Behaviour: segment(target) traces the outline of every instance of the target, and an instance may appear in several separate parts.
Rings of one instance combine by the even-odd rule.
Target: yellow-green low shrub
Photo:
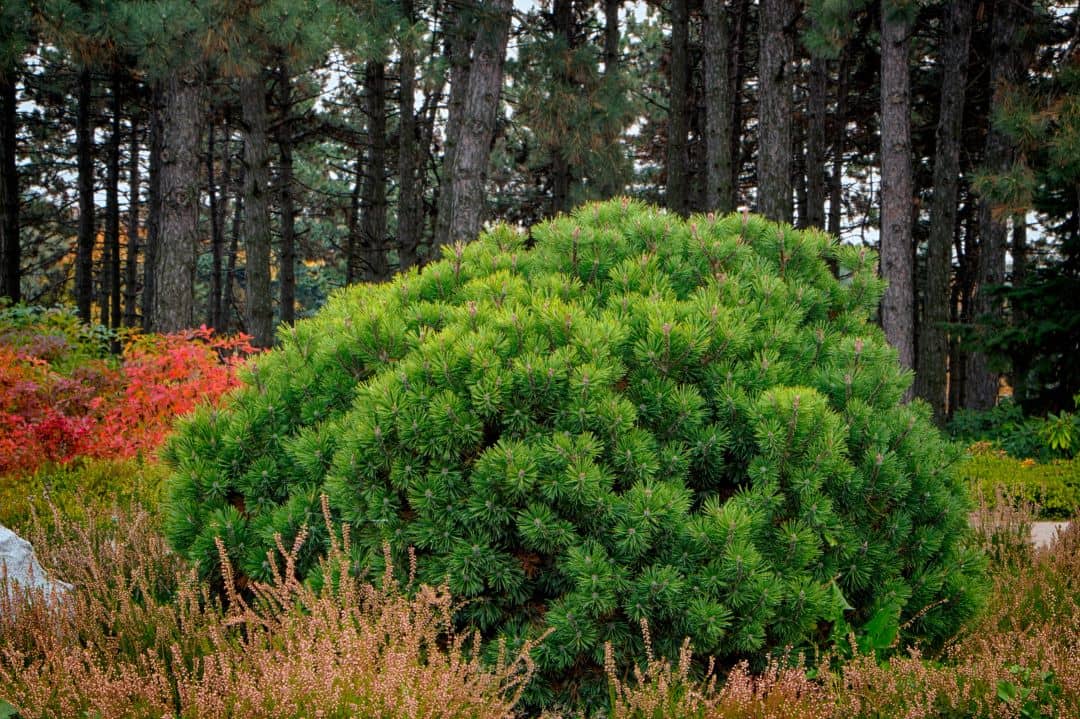
[[[972,446],[970,457],[958,465],[958,471],[971,485],[975,493],[989,499],[995,497],[998,489],[1007,496],[1033,501],[1038,505],[1040,519],[1068,519],[1080,513],[1080,459],[1059,460],[1043,463],[1030,459],[1017,459],[1007,455],[1004,451],[994,449],[987,443],[978,443]]]
[[[0,477],[0,524],[16,529],[27,524],[32,515],[36,514],[47,524],[51,523],[54,510],[66,520],[81,521],[91,518],[104,518],[136,508],[153,510],[157,508],[165,472],[159,463],[139,459],[105,460],[83,458],[62,466],[48,465],[26,476],[11,475]]]

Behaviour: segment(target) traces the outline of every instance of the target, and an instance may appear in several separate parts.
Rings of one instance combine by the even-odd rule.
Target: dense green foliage
[[[973,491],[992,503],[1000,495],[1008,499],[1032,502],[1037,506],[1039,518],[1051,520],[1068,520],[1080,514],[1080,459],[1057,459],[1041,463],[1030,459],[1022,460],[1011,457],[1001,450],[995,450],[981,443],[972,447],[972,456],[958,465],[957,473],[970,483]]]
[[[139,508],[154,512],[159,508],[161,488],[166,471],[159,463],[137,459],[106,459],[80,458],[66,465],[46,465],[29,474],[5,476],[0,484],[0,524],[17,529],[25,527],[34,515],[47,526],[52,525],[54,509],[61,520],[79,522],[93,519],[114,518]]]
[[[1043,417],[1026,415],[1019,404],[1010,400],[1003,400],[992,409],[985,411],[958,410],[948,425],[949,433],[963,444],[988,443],[1017,459],[1036,459],[1044,462],[1075,457],[1080,451],[1080,413],[1063,411]],[[1073,401],[1080,406],[1080,394]]]
[[[977,606],[981,559],[965,546],[968,501],[950,466],[957,454],[929,423],[927,406],[899,403],[911,380],[870,318],[882,290],[872,253],[750,216],[678,218],[627,200],[590,206],[532,229],[533,248],[522,233],[504,225],[387,284],[355,286],[339,293],[317,317],[281,331],[282,348],[257,359],[229,407],[202,410],[183,424],[166,449],[175,473],[168,485],[166,528],[172,544],[212,576],[217,570],[219,536],[240,574],[268,579],[275,533],[288,545],[304,525],[311,532],[297,570],[308,574],[328,540],[319,502],[327,494],[333,518],[348,526],[355,560],[379,577],[385,541],[402,564],[414,547],[419,580],[443,583],[463,602],[458,619],[511,642],[552,630],[536,654],[541,680],[534,683],[533,704],[580,691],[587,702],[600,699],[604,643],[624,662],[642,656],[639,621],[648,620],[656,652],[673,656],[686,635],[700,654],[732,659],[786,646],[819,646],[870,626],[879,639],[903,631],[932,640],[952,634]]]

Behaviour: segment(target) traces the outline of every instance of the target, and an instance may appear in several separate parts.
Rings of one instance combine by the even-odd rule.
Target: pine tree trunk
[[[279,67],[278,86],[281,97],[281,114],[277,128],[277,142],[280,158],[279,194],[281,218],[281,239],[279,281],[279,295],[281,322],[291,326],[295,322],[296,288],[296,245],[294,187],[293,132],[290,120],[292,113],[291,75],[287,66],[283,64]]]
[[[794,194],[794,209],[793,214],[796,228],[803,229],[807,228],[807,160],[805,151],[807,131],[806,114],[805,110],[801,115],[798,122],[793,122],[792,133],[792,173],[791,177]]]
[[[419,253],[419,248],[428,232],[433,237],[438,218],[436,213],[428,212],[428,206],[424,199],[427,186],[427,178],[433,175],[437,163],[434,153],[430,151],[433,145],[437,117],[448,80],[447,76],[444,72],[437,80],[435,87],[428,87],[423,104],[417,113],[418,121],[417,134],[418,157],[416,162],[417,174],[416,192],[419,199],[417,209],[417,220],[418,246],[415,252],[414,264],[420,263],[422,259]],[[436,39],[432,34],[432,44],[429,54],[434,56]],[[440,199],[437,187],[433,194],[436,202]]]
[[[1027,223],[1025,214],[1019,213],[1013,216],[1013,229],[1011,250],[1012,264],[1011,283],[1013,287],[1021,287],[1026,283],[1028,267]],[[1029,395],[1029,384],[1027,380],[1031,364],[1027,355],[1022,354],[1013,358],[1010,378],[1015,402],[1023,406]],[[1013,324],[1020,325],[1030,320],[1028,313],[1014,307],[1012,311]]]
[[[475,239],[481,228],[485,203],[484,188],[499,107],[512,7],[512,0],[494,0],[483,7],[469,75],[468,93],[465,100],[464,121],[455,154],[452,176],[452,198],[449,238],[451,242],[464,242]]]
[[[686,214],[689,206],[688,189],[688,156],[687,149],[689,125],[688,93],[689,89],[689,0],[671,0],[671,49],[669,67],[669,105],[666,165],[667,181],[665,195],[665,206],[677,214]]]
[[[731,82],[730,93],[732,104],[731,160],[733,201],[736,206],[740,203],[740,181],[743,164],[742,136],[744,127],[744,99],[743,94],[745,81],[748,33],[749,0],[733,0],[734,3],[730,17],[732,21],[731,50]]]
[[[605,74],[613,74],[617,72],[619,67],[620,30],[619,21],[619,12],[623,4],[623,0],[604,0],[604,35],[603,54],[604,70]]]
[[[0,297],[6,297],[15,304],[21,300],[20,192],[17,159],[17,107],[16,78],[13,67],[9,66],[0,70],[0,210],[3,214],[0,220]]]
[[[793,0],[762,0],[760,7],[759,80],[758,212],[771,220],[792,222],[792,144],[794,27],[796,9]]]
[[[361,200],[362,190],[364,183],[364,152],[361,148],[357,153],[354,165],[355,171],[355,178],[350,195],[350,202],[347,219],[347,237],[345,271],[345,280],[347,285],[360,281],[364,274],[364,270],[360,258],[360,250],[362,242],[360,230]]]
[[[367,62],[365,74],[364,102],[368,125],[367,130],[367,148],[361,197],[360,248],[360,261],[363,269],[362,280],[367,281],[383,281],[390,275],[385,246],[387,229],[386,158],[387,141],[386,134],[386,95],[385,64],[380,60]]]
[[[111,132],[107,150],[105,238],[106,251],[105,256],[105,286],[107,299],[102,308],[103,324],[115,328],[120,328],[122,318],[121,293],[120,221],[119,190],[122,133],[121,128],[122,100],[122,79],[118,70],[112,76]]]
[[[238,325],[233,319],[241,320],[240,313],[235,310],[235,301],[234,290],[240,238],[243,232],[244,205],[242,196],[246,181],[245,164],[241,161],[239,171],[239,176],[236,183],[230,183],[237,189],[233,194],[233,209],[229,251],[226,260],[226,269],[224,278],[222,303],[223,309],[223,320],[226,330],[231,330]],[[231,132],[227,136],[227,158],[232,158],[231,139]],[[243,142],[241,143],[240,156],[244,154]]]
[[[808,97],[808,120],[806,138],[806,201],[803,226],[825,229],[826,171],[826,131],[828,96],[828,64],[825,58],[812,57],[810,63],[810,77]]]
[[[915,394],[931,404],[937,424],[945,422],[947,397],[948,335],[946,327],[950,317],[950,290],[952,246],[956,232],[962,134],[968,59],[975,0],[955,0],[949,6],[940,59],[941,75],[941,99],[936,133],[932,199],[929,231],[923,317],[920,327]]]
[[[245,142],[244,162],[245,168],[244,203],[245,293],[245,314],[246,330],[252,337],[252,343],[258,347],[270,347],[273,343],[273,312],[271,292],[271,234],[268,190],[269,178],[268,127],[266,99],[266,83],[259,72],[253,76],[244,78],[239,83]]]
[[[222,165],[219,195],[217,205],[217,226],[221,237],[222,267],[218,275],[218,293],[216,299],[218,313],[216,329],[226,331],[229,325],[229,316],[231,300],[227,291],[229,270],[227,266],[228,252],[225,246],[229,211],[228,206],[231,198],[235,205],[239,204],[235,197],[233,171],[232,130],[230,112],[226,111],[223,129]]]
[[[136,115],[132,114],[130,122],[130,143],[128,161],[128,201],[124,291],[124,326],[131,328],[136,327],[138,323],[137,294],[140,223],[139,216],[140,192],[140,138]]]
[[[162,180],[161,175],[163,132],[163,90],[160,83],[155,83],[152,89],[150,113],[150,143],[149,158],[147,238],[144,261],[144,276],[142,300],[142,324],[145,331],[151,331],[154,315],[154,299],[156,292],[156,280],[157,256],[161,238]]]
[[[198,237],[200,175],[200,126],[201,108],[199,87],[195,79],[182,71],[175,71],[166,82],[161,144],[160,195],[160,235],[152,270],[155,282],[149,327],[155,332],[176,332],[194,325],[194,286]]]
[[[976,268],[978,251],[978,233],[977,228],[978,204],[971,191],[970,185],[965,181],[962,187],[963,200],[959,210],[960,222],[964,232],[957,232],[954,238],[953,250],[957,263],[950,309],[952,323],[970,326],[974,301]],[[970,355],[964,343],[955,339],[950,342],[949,387],[949,406],[950,415],[955,409],[967,406],[967,384]]]
[[[910,78],[909,51],[911,26],[898,9],[890,7],[891,0],[883,0],[881,16],[881,218],[880,252],[881,271],[888,284],[882,301],[881,318],[887,340],[897,350],[901,366],[914,369],[915,332],[913,270],[912,217],[912,176],[910,122]]]
[[[76,126],[77,181],[78,189],[79,219],[78,225],[75,277],[76,302],[80,319],[87,323],[92,321],[91,313],[93,302],[93,256],[96,237],[93,153],[93,128],[91,124],[92,80],[88,69],[81,69],[78,75],[78,88]]]
[[[702,34],[704,71],[706,171],[705,209],[726,214],[734,209],[735,200],[732,182],[732,101],[728,62],[729,48],[729,27],[727,15],[726,0],[705,0]]]
[[[212,262],[210,288],[207,306],[207,326],[220,330],[222,288],[221,283],[224,244],[222,228],[215,168],[216,160],[216,136],[217,120],[212,118],[208,127],[206,166],[211,237],[211,250]]]
[[[399,71],[399,136],[398,159],[398,246],[399,270],[403,271],[417,263],[417,248],[420,242],[421,214],[422,197],[419,170],[420,150],[414,98],[415,92],[416,51],[411,36],[404,40],[400,48]],[[413,0],[402,0],[402,13],[407,22],[411,24],[415,21]]]
[[[975,294],[973,299],[972,318],[977,324],[1001,318],[1004,307],[993,295],[994,289],[1005,281],[1009,215],[1000,218],[994,210],[994,198],[984,197],[979,200],[979,246]],[[1024,69],[1021,63],[1021,25],[1032,4],[1028,2],[994,4],[991,35],[992,55],[990,72],[991,116],[1006,103],[1009,87],[1021,81]],[[999,386],[999,374],[991,368],[988,356],[983,352],[970,352],[968,365],[966,407],[983,411],[996,405]],[[1014,159],[1013,141],[992,122],[986,137],[984,169],[992,173],[1004,173],[1010,169]]]
[[[622,0],[604,0],[603,62],[604,66],[604,82],[617,82],[620,72],[620,36],[619,13],[623,4]],[[599,189],[599,196],[603,199],[608,199],[622,192],[624,188],[619,180],[616,171],[601,173]],[[614,132],[608,131],[604,139],[605,143],[610,146],[618,142],[618,137]]]
[[[453,178],[456,155],[465,121],[466,101],[468,94],[471,62],[470,53],[475,33],[470,31],[472,19],[464,4],[450,3],[454,16],[449,25],[446,41],[446,47],[450,68],[450,91],[446,126],[444,132],[444,147],[435,232],[430,253],[428,259],[437,259],[439,255],[438,248],[449,241],[454,203],[453,198]]]
[[[570,164],[567,160],[560,142],[548,148],[551,155],[551,176],[552,194],[549,215],[553,216],[561,212],[565,213],[571,209],[570,190],[572,180]],[[573,0],[553,0],[554,35],[568,54],[573,53],[573,22]],[[572,81],[568,71],[569,65],[567,58],[557,64],[561,69],[556,79],[557,83],[563,86],[564,91],[569,88]]]
[[[848,55],[846,48],[841,50],[837,64],[836,107],[831,136],[832,166],[829,179],[829,205],[827,230],[831,235],[839,237],[841,232],[843,176],[843,165],[847,134],[848,80]]]

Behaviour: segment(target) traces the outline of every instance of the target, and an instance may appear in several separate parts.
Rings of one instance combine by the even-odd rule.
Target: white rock
[[[0,589],[10,597],[15,591],[28,589],[37,592],[41,592],[46,598],[57,599],[70,590],[72,585],[59,581],[50,580],[38,561],[31,544],[0,524],[0,583],[6,575],[6,583],[0,584]]]

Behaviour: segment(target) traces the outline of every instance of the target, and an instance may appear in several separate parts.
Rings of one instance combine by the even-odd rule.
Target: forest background
[[[942,421],[960,408],[987,409],[1007,390],[1031,413],[1068,410],[1080,385],[1080,215],[1080,11],[1072,3],[1025,0],[918,2],[847,0],[672,0],[667,3],[566,0],[539,3],[447,0],[230,1],[4,0],[0,16],[0,298],[40,305],[74,302],[82,321],[172,333],[205,324],[222,332],[247,332],[258,347],[273,344],[274,326],[314,312],[335,288],[358,281],[377,281],[438,256],[443,245],[473,239],[486,220],[505,220],[523,228],[589,200],[625,194],[661,204],[676,213],[751,211],[878,249],[888,288],[879,317],[904,366],[917,370],[915,389]]]

